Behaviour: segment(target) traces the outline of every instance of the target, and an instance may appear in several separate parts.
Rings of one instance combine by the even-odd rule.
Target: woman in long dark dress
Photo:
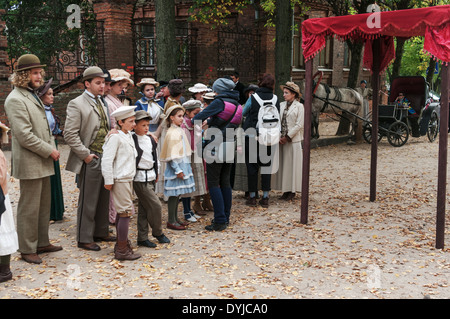
[[[51,176],[51,207],[50,220],[55,221],[59,221],[63,219],[64,207],[63,191],[61,179],[60,166],[59,159],[58,161],[54,161],[55,175]],[[53,89],[51,88],[52,78],[41,87],[38,90],[38,95],[43,103],[45,108],[45,111],[50,128],[55,139],[55,143],[57,147],[57,136],[62,136],[62,131],[60,128],[60,121],[58,117],[55,113],[52,105],[54,101]]]

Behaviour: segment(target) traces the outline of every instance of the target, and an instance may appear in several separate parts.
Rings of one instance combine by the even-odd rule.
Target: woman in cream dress
[[[279,166],[278,170],[272,177],[273,189],[281,190],[283,194],[279,199],[286,200],[292,200],[295,196],[296,192],[301,192],[302,182],[302,164],[303,156],[302,145],[304,129],[304,107],[299,101],[301,94],[298,86],[292,82],[288,82],[280,87],[283,89],[283,96],[285,101],[280,104],[281,132],[279,155]]]

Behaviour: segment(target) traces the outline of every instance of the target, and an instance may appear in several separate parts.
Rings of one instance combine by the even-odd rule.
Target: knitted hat
[[[216,80],[213,85],[213,91],[220,94],[226,92],[232,91],[235,87],[236,84],[230,79],[224,78],[220,78]]]
[[[183,93],[185,90],[183,81],[180,79],[173,79],[169,81],[168,88],[171,96],[177,96]]]

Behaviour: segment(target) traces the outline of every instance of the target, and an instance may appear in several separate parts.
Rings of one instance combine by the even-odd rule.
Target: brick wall
[[[4,103],[8,95],[11,91],[12,87],[9,81],[10,73],[10,68],[8,62],[9,60],[8,55],[6,50],[7,46],[7,41],[6,36],[2,35],[6,25],[4,21],[0,20],[0,121],[9,127],[9,122],[6,116],[4,107]],[[10,149],[10,144],[6,145],[2,145],[3,149]],[[2,8],[0,11],[0,17],[6,12]]]
[[[104,35],[105,45],[105,63],[107,69],[120,68],[125,69],[130,66],[133,66],[133,45],[132,26],[131,28],[134,5],[134,1],[104,0],[96,0],[93,4],[97,20],[103,20],[105,33]]]

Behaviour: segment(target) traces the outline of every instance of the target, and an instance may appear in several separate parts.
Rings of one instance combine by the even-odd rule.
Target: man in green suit
[[[37,254],[45,252],[54,252],[62,249],[62,247],[50,244],[48,231],[51,205],[51,191],[50,176],[54,174],[54,166],[53,162],[59,159],[60,154],[56,147],[46,116],[44,106],[35,91],[43,84],[43,66],[38,57],[32,54],[25,54],[18,59],[18,65],[11,78],[14,88],[5,101],[5,110],[11,127],[12,137],[12,176],[20,180],[20,196],[17,208],[17,230],[19,241],[19,251],[24,261],[31,263],[42,263],[42,259]]]

